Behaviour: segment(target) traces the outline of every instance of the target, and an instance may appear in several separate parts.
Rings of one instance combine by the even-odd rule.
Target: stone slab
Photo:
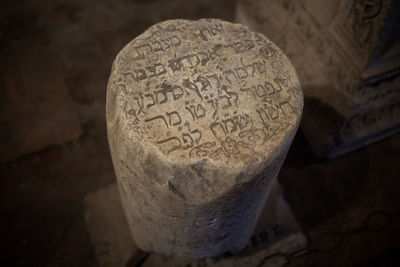
[[[255,266],[265,258],[269,258],[262,266],[280,266],[285,261],[281,256],[267,257],[279,251],[287,253],[297,251],[307,246],[307,239],[283,196],[283,192],[279,184],[275,183],[261,214],[253,235],[247,247],[237,255],[227,255],[216,258],[208,258],[196,261],[186,258],[168,257],[153,253],[149,254],[137,249],[131,237],[119,197],[117,186],[114,184],[89,194],[85,197],[86,207],[85,220],[100,266],[135,266],[139,263],[143,266],[181,266],[189,264],[202,263],[206,266]]]
[[[127,263],[132,255],[138,250],[131,236],[124,212],[123,211],[119,196],[118,190],[115,184],[89,194],[85,198],[85,203],[86,207],[85,218],[91,240],[92,240],[96,256],[101,266],[126,266]]]

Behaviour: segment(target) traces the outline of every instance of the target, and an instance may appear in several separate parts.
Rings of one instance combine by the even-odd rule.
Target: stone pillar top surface
[[[297,129],[301,115],[303,103],[302,90],[296,73],[291,63],[278,47],[261,34],[252,32],[245,26],[214,19],[202,19],[197,21],[183,20],[170,20],[154,25],[124,47],[115,59],[109,81],[107,101],[107,118],[109,131],[119,134],[119,143],[113,145],[123,153],[128,153],[131,148],[137,153],[145,155],[153,153],[167,162],[180,165],[196,164],[205,160],[215,166],[244,169],[264,162],[282,147],[287,147],[292,135]],[[137,151],[133,146],[141,146]]]

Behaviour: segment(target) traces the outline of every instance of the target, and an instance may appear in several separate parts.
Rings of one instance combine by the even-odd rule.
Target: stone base
[[[94,192],[85,197],[86,209],[85,218],[88,229],[100,266],[148,266],[183,266],[195,262],[191,259],[172,257],[167,257],[157,254],[144,252],[137,248],[131,236],[120,201],[117,187],[115,184]],[[208,258],[196,262],[203,266],[255,266],[268,256],[278,252],[290,253],[299,250],[307,246],[307,240],[283,195],[282,190],[278,183],[275,183],[257,224],[253,235],[247,247],[240,253],[236,255],[226,255],[215,258]],[[263,266],[280,266],[285,260],[278,255],[268,259]]]

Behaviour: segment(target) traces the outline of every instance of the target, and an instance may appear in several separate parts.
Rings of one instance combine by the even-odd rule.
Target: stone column
[[[114,61],[107,89],[107,121],[108,137],[122,201],[134,240],[141,249],[168,255],[175,255],[196,258],[220,255],[225,252],[237,252],[247,244],[264,203],[282,164],[300,121],[303,104],[302,90],[293,66],[279,48],[261,34],[250,31],[246,26],[213,19],[202,19],[197,21],[181,20],[171,20],[154,25],[124,47]]]

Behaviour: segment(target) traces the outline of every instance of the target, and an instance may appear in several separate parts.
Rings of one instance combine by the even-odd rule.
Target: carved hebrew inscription
[[[302,93],[298,79],[291,64],[278,48],[261,34],[253,33],[245,26],[214,20],[186,21],[180,20],[163,22],[154,26],[138,37],[123,49],[117,58],[111,86],[121,95],[127,126],[134,134],[151,143],[165,154],[186,158],[192,157],[207,157],[215,159],[227,158],[246,159],[255,154],[267,151],[273,142],[280,142],[288,131],[297,127],[302,107]]]

